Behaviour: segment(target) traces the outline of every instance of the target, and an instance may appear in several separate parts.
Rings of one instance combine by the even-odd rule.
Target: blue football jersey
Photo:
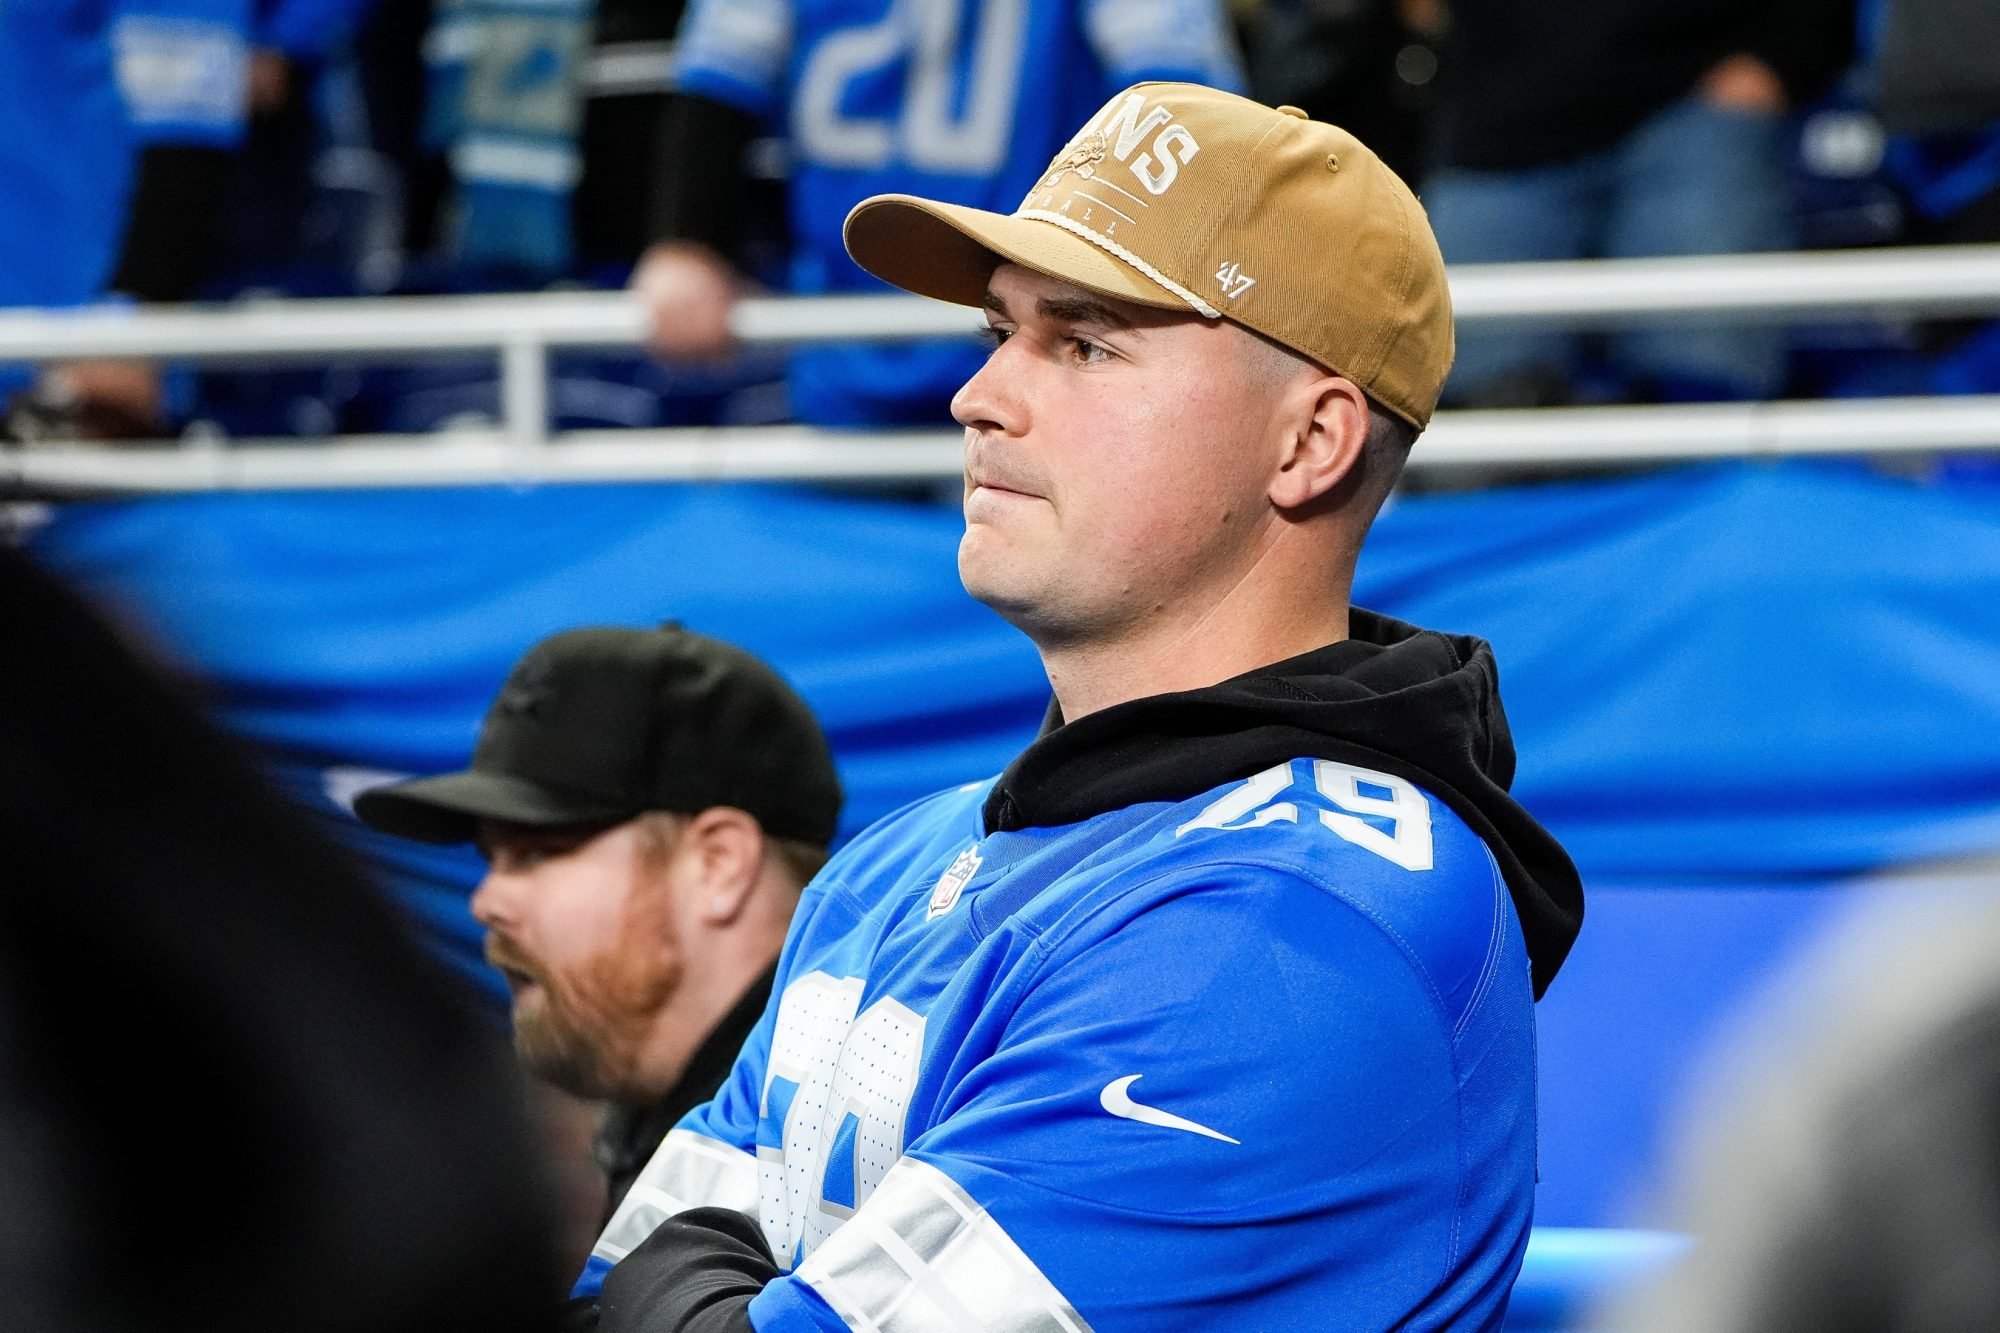
[[[1241,80],[1222,0],[692,0],[677,42],[675,81],[681,89],[729,103],[784,128],[790,151],[789,204],[794,243],[793,290],[804,293],[888,290],[846,256],[840,230],[850,208],[871,194],[897,192],[1011,213],[1079,125],[1121,87],[1151,78],[1198,82],[1238,90]],[[802,419],[831,426],[910,422],[946,425],[945,403],[980,364],[979,348],[967,342],[878,348],[832,347],[801,350],[792,361],[793,409]]]
[[[251,0],[0,0],[0,180],[8,206],[0,211],[0,306],[75,304],[97,298],[117,259],[135,151],[155,142],[231,148],[243,133]]]
[[[981,808],[989,783],[934,797],[887,818],[845,847],[806,891],[781,958],[771,1004],[719,1094],[672,1130],[608,1225],[577,1288],[585,1296],[666,1217],[700,1205],[733,1208],[755,1219],[785,1271],[748,1305],[758,1330],[991,1328],[1146,1333],[1165,1331],[1497,1328],[1529,1234],[1535,1164],[1534,1039],[1529,961],[1511,897],[1488,849],[1444,803],[1402,778],[1327,760],[1297,759],[1186,801],[1137,804],[1071,825],[985,834]]]

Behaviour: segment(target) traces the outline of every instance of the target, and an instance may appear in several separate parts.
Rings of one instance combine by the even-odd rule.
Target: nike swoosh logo
[[[1115,1116],[1157,1126],[1191,1132],[1241,1147],[1240,1141],[1206,1126],[1162,1110],[1135,1102],[1129,1095],[1129,1088],[1144,1075],[1134,1074],[1115,1079],[1106,1085],[1100,1095],[1100,1103],[1106,1111]]]

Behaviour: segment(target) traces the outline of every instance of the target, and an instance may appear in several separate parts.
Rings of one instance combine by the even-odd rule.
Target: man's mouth
[[[508,950],[496,948],[489,944],[486,953],[488,964],[498,970],[513,996],[518,997],[525,991],[540,986],[540,979]]]
[[[989,447],[981,440],[969,437],[965,461],[965,475],[968,492],[983,490],[1002,495],[1012,495],[1036,499],[1046,498],[1032,479],[1015,473],[1016,458],[1006,450]]]
[[[998,494],[1040,499],[1040,494],[1013,482],[1009,479],[981,476],[973,476],[968,479],[973,490],[982,490]]]

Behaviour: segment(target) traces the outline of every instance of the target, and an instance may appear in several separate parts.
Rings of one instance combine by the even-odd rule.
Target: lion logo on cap
[[[505,683],[495,705],[495,711],[514,717],[539,718],[554,684],[555,665],[543,655],[524,659]]]
[[[1061,181],[1063,176],[1072,172],[1086,179],[1094,178],[1095,168],[1108,154],[1108,143],[1103,132],[1094,131],[1080,139],[1052,163],[1050,169],[1040,182],[1042,188],[1051,188]]]

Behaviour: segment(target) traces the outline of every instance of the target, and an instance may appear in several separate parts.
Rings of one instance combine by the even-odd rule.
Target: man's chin
[[[514,1011],[514,1046],[517,1058],[523,1069],[534,1077],[582,1098],[595,1099],[604,1097],[606,1080],[597,1060],[592,1058],[587,1043],[577,1040],[574,1034],[556,1029],[542,1004],[532,1004],[525,1009],[518,995]]]
[[[539,984],[531,982],[515,983],[512,988],[511,1005],[511,1020],[516,1033],[539,1026],[546,1012],[547,994]]]
[[[1030,639],[1041,652],[1068,649],[1108,637],[1125,619],[1116,613],[1093,614],[1089,605],[1061,595],[1061,589],[1019,578],[994,577],[993,568],[967,561],[961,551],[961,582],[968,593]]]
[[[1010,587],[1004,581],[982,576],[982,572],[969,568],[961,561],[961,582],[968,594],[1016,627],[1026,632],[1035,618],[1035,600]]]
[[[1030,613],[1036,600],[1034,579],[1018,544],[988,524],[968,525],[958,550],[958,567],[962,584],[971,596],[1010,620],[1018,613]]]
[[[1026,595],[1014,595],[989,585],[977,585],[966,579],[965,586],[968,593],[1029,639],[1042,651],[1067,645],[1077,637],[1055,611],[1050,599]]]

